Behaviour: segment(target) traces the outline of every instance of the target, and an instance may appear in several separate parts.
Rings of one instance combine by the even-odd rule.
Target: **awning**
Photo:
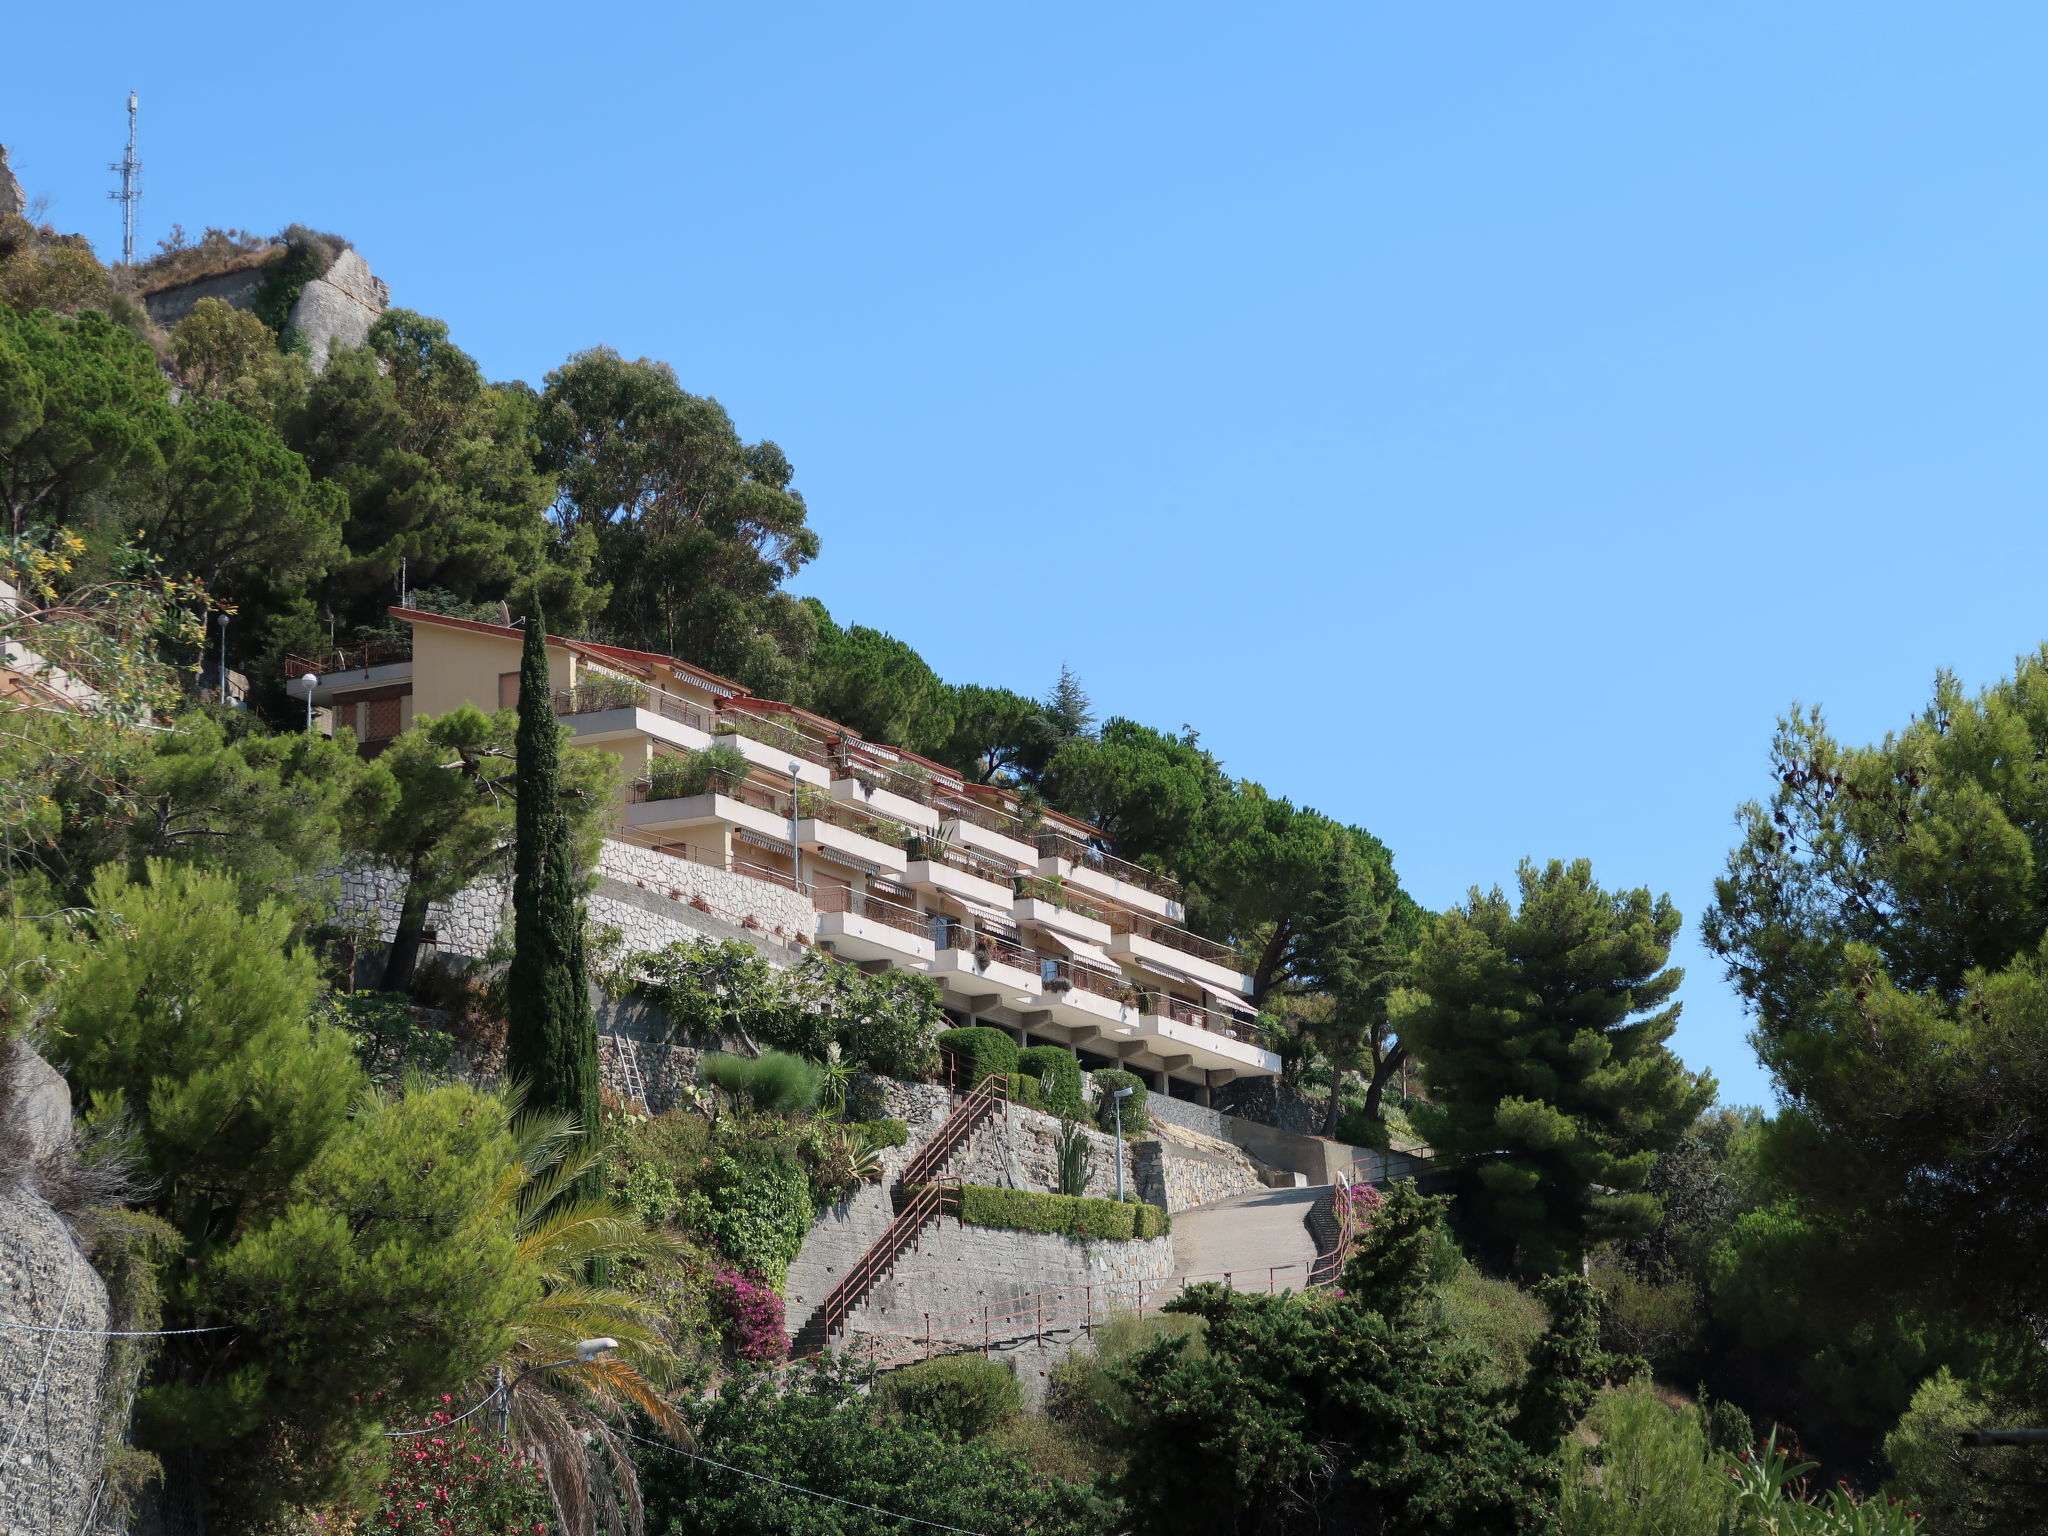
[[[1073,958],[1095,969],[1120,977],[1122,972],[1116,962],[1100,947],[1071,937],[1041,925],[1044,937]]]
[[[1018,931],[1014,915],[1011,911],[948,891],[940,892],[945,900],[964,908],[969,916],[975,919],[977,928],[983,923],[989,923],[996,932],[1006,937],[1014,937]]]
[[[1147,958],[1132,956],[1131,958],[1140,969],[1156,977],[1176,984],[1192,986],[1197,984],[1186,974]]]
[[[1218,987],[1196,976],[1194,983],[1221,1006],[1248,1017],[1256,1017],[1259,1010],[1241,995]]]

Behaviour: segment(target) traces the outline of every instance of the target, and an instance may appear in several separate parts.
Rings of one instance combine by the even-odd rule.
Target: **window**
[[[498,674],[498,708],[504,709],[516,708],[519,702],[520,686],[520,674],[517,670]]]
[[[399,734],[401,726],[401,699],[393,697],[369,701],[367,708],[367,719],[364,739],[368,741],[387,740]]]

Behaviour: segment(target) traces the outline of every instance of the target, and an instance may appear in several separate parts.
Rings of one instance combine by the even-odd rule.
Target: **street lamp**
[[[528,1366],[508,1386],[502,1366],[497,1368],[494,1392],[497,1402],[496,1414],[501,1442],[509,1441],[509,1405],[511,1392],[529,1375],[573,1365],[591,1363],[602,1353],[618,1349],[618,1341],[608,1336],[583,1340],[578,1344],[574,1355],[560,1360]]]
[[[318,682],[318,676],[309,672],[300,679],[306,691],[306,722],[305,729],[308,734],[312,733],[314,703],[313,694]]]
[[[798,832],[799,810],[799,763],[792,759],[786,766],[790,781],[790,837],[792,853],[793,883],[794,888],[800,895],[802,891],[801,866],[801,852]]]
[[[1129,1087],[1114,1090],[1111,1094],[1115,1124],[1116,1146],[1116,1198],[1119,1203],[1124,1199],[1124,1146],[1121,1129],[1121,1102],[1132,1095],[1133,1089]]]
[[[219,638],[218,690],[218,701],[225,708],[229,703],[227,676],[227,628],[230,618],[229,613],[221,612],[218,616]]]

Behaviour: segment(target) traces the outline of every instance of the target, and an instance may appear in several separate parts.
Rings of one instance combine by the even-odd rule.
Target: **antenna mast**
[[[139,177],[141,165],[137,155],[138,94],[131,89],[127,103],[129,129],[125,155],[122,161],[113,163],[108,167],[121,175],[121,189],[108,195],[123,205],[123,264],[132,266],[135,260],[135,234],[136,208],[141,196]]]

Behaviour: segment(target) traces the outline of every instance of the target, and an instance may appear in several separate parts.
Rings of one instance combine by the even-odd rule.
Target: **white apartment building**
[[[1263,1046],[1249,998],[1253,986],[1232,949],[1186,931],[1175,881],[1101,852],[1098,829],[1052,811],[1027,824],[1012,792],[968,782],[944,765],[873,742],[803,709],[750,696],[744,686],[672,657],[550,636],[547,644],[555,711],[577,742],[618,757],[620,792],[614,842],[741,878],[719,882],[725,905],[759,891],[764,912],[789,913],[792,893],[808,900],[807,931],[794,936],[866,969],[910,968],[938,979],[955,1020],[1003,1027],[1023,1042],[1069,1046],[1090,1069],[1117,1064],[1144,1076],[1155,1090],[1206,1103],[1211,1089],[1239,1077],[1279,1074],[1281,1060]],[[391,615],[411,629],[411,646],[288,661],[292,676],[315,675],[312,699],[374,754],[413,721],[468,704],[491,711],[517,703],[522,639],[520,630],[394,607]],[[707,776],[696,755],[719,746],[743,758],[746,772]]]

